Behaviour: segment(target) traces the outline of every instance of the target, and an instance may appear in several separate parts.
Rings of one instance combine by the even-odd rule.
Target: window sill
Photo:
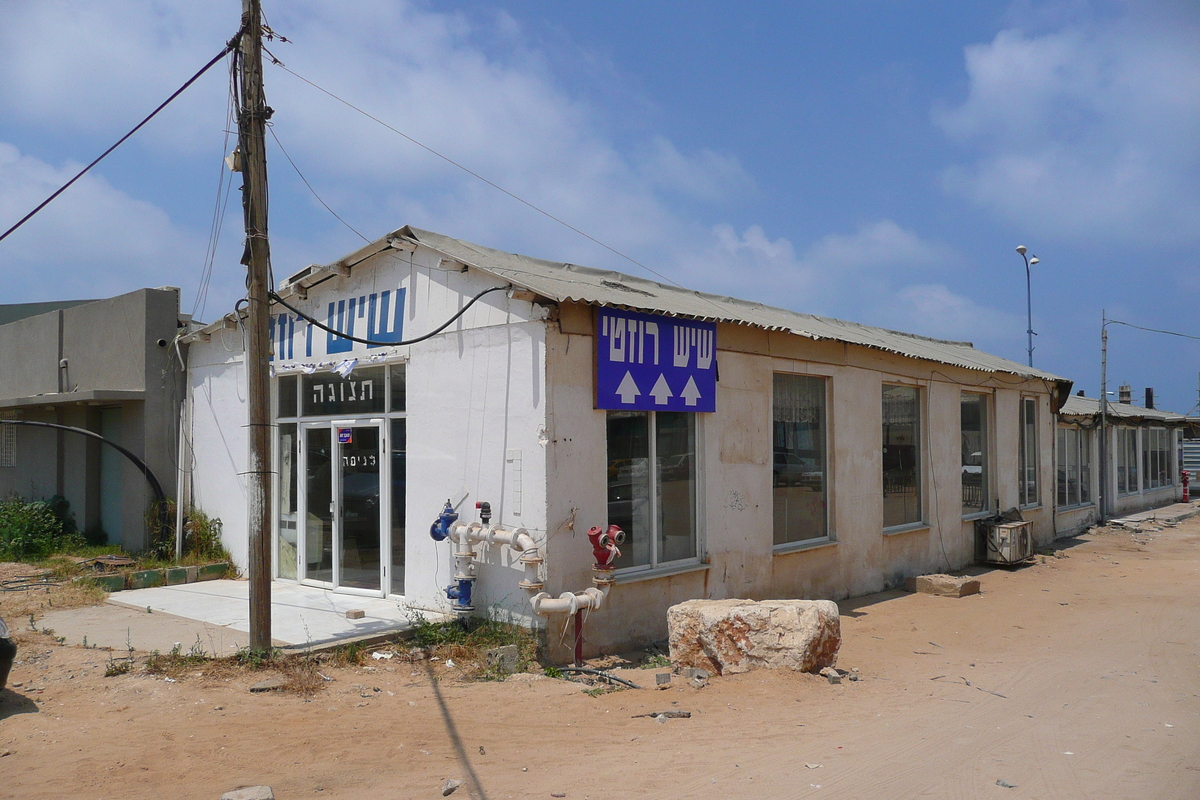
[[[1059,506],[1057,510],[1060,512],[1073,511],[1095,507],[1094,502],[1088,502],[1064,506]]]
[[[1039,502],[1034,504],[1018,506],[1020,511],[1038,511],[1042,510],[1042,504]]]
[[[784,555],[829,547],[838,545],[838,541],[827,538],[818,539],[795,542],[774,546],[772,554],[776,556]]]
[[[708,563],[696,562],[690,562],[628,572],[620,572],[615,576],[617,585],[622,585],[646,580],[650,580],[709,570],[712,566]]]
[[[915,532],[928,532],[931,528],[930,523],[922,522],[886,528],[882,532],[884,536],[892,536]]]
[[[991,509],[964,515],[962,517],[962,522],[968,522],[991,517],[996,513],[990,510]]]

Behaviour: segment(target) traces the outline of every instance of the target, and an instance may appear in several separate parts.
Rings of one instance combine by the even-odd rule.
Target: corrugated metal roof
[[[1118,419],[1156,421],[1183,424],[1186,419],[1184,415],[1160,409],[1149,409],[1125,403],[1108,402],[1106,416]],[[1101,411],[1098,398],[1071,396],[1063,406],[1059,413],[1063,416],[1090,417],[1098,417]]]
[[[984,372],[1001,372],[1034,379],[1065,383],[1066,379],[975,349],[970,343],[937,339],[786,310],[761,304],[679,288],[621,273],[550,261],[504,252],[417,228],[405,227],[380,240],[397,237],[409,238],[464,263],[493,274],[537,294],[559,302],[572,301],[609,306],[617,306],[783,331],[817,340],[833,340],[891,352],[910,357]]]

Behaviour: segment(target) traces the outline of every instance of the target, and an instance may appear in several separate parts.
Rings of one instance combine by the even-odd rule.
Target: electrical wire
[[[268,299],[278,303],[312,325],[334,335],[354,342],[380,346],[403,346],[422,342],[440,333],[464,315],[467,310],[476,302],[484,296],[494,291],[507,291],[511,286],[498,286],[486,289],[473,296],[460,310],[435,330],[416,338],[400,341],[379,341],[356,337],[336,330],[322,323],[291,305],[276,293],[272,291],[268,293]]]
[[[370,243],[369,239],[353,227],[339,215],[320,197],[311,184],[299,169],[290,155],[283,146],[276,134],[273,125],[268,124],[267,127],[286,159],[295,171],[305,185],[322,206],[340,222],[347,228],[361,238],[365,242]]]
[[[270,52],[266,51],[274,65],[315,89],[395,133],[415,145],[531,209],[664,281],[678,288],[690,291],[680,283],[642,263],[578,228],[559,217],[506,189],[498,184],[387,123],[375,116],[293,71]],[[695,294],[723,313],[729,312],[702,294]]]
[[[1,242],[44,208],[146,124],[213,66],[235,48],[236,35],[223,49],[133,128],[78,173],[2,234],[0,234]]]
[[[1105,325],[1117,324],[1144,331],[1170,335],[1195,340],[1200,340],[1200,336],[1140,326],[1117,320],[1109,319],[1104,322]]]

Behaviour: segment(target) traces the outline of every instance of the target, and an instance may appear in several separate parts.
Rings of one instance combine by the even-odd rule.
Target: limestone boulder
[[[668,608],[669,645],[671,661],[676,668],[701,668],[717,674],[741,673],[754,669],[788,669],[797,671],[816,672],[835,665],[841,641],[839,612],[836,603],[826,600],[777,600],[755,601],[739,599],[691,600]]]
[[[981,585],[979,580],[965,576],[955,576],[943,574],[931,574],[910,577],[905,580],[905,587],[907,591],[941,596],[956,597],[962,597],[980,592]]]

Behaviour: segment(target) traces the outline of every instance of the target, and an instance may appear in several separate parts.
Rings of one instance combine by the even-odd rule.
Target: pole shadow
[[[424,663],[424,667],[444,721],[449,739],[466,774],[470,794],[483,800],[489,799],[467,754],[456,725],[440,689],[439,683],[433,671],[432,665],[427,654]]]

